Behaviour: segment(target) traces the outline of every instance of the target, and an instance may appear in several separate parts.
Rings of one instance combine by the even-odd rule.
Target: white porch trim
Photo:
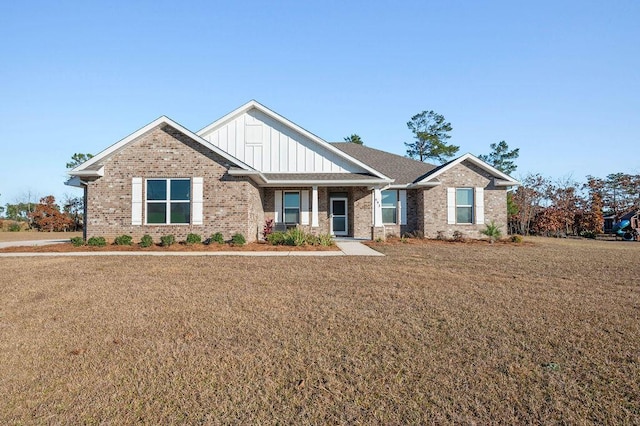
[[[314,227],[319,227],[318,201],[318,186],[313,186],[312,189],[312,199],[311,222],[311,226]]]

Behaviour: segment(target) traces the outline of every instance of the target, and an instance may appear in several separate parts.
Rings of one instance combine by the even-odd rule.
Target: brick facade
[[[484,170],[469,161],[465,161],[438,176],[441,184],[435,187],[424,189],[422,197],[417,197],[418,201],[422,198],[423,217],[422,222],[422,234],[427,238],[436,238],[441,231],[445,237],[450,238],[456,230],[469,238],[481,238],[480,231],[493,220],[506,235],[507,216],[506,195],[506,187],[496,187],[492,176]],[[468,187],[480,187],[484,189],[484,224],[448,224],[447,217],[447,191],[449,187],[461,188]]]
[[[169,126],[163,126],[150,131],[104,160],[104,176],[90,183],[87,189],[87,206],[88,214],[86,226],[87,237],[102,236],[110,240],[119,235],[130,234],[137,240],[144,234],[149,234],[157,241],[161,235],[174,234],[178,240],[185,240],[187,233],[196,233],[205,238],[216,232],[221,232],[227,240],[235,233],[243,233],[249,242],[255,240],[257,235],[257,223],[263,222],[262,199],[262,190],[247,178],[228,176],[227,171],[227,160]],[[203,177],[203,225],[132,225],[132,177],[153,178],[184,178]],[[146,188],[143,184],[143,201],[145,197]],[[143,206],[143,223],[145,223],[145,210]]]
[[[104,176],[88,183],[86,204],[87,210],[86,237],[102,236],[110,240],[122,234],[132,235],[137,242],[143,234],[150,234],[157,242],[162,235],[174,234],[178,240],[184,240],[188,233],[196,233],[205,238],[216,232],[221,232],[226,240],[239,231],[250,241],[260,240],[265,220],[275,217],[275,191],[294,191],[307,190],[309,197],[309,220],[311,224],[312,187],[260,188],[251,178],[228,175],[229,161],[170,126],[162,125],[149,131],[103,160]],[[434,239],[440,233],[449,238],[457,231],[470,238],[479,238],[484,224],[447,224],[447,187],[480,187],[484,189],[484,218],[485,224],[493,220],[506,232],[507,215],[506,206],[506,188],[494,186],[493,176],[470,161],[464,161],[437,176],[440,185],[434,187],[407,189],[407,225],[387,225],[377,228],[372,228],[372,189],[364,186],[318,187],[318,227],[302,226],[305,231],[317,234],[330,233],[330,200],[332,196],[346,197],[348,201],[348,236],[368,239],[410,233]],[[133,177],[147,178],[203,178],[203,225],[144,225],[146,208],[143,201],[143,225],[132,225],[132,181]],[[143,182],[143,200],[147,197]]]

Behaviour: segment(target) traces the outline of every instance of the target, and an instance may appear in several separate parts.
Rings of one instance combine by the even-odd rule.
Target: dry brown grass
[[[640,244],[627,243],[540,239],[529,245],[439,243],[380,245],[387,257],[263,258],[200,257],[192,258],[0,258],[0,395],[0,423],[204,423],[383,423],[581,423],[640,424]]]
[[[48,232],[26,231],[16,232],[0,231],[0,242],[27,241],[32,241],[62,239],[69,239],[78,236],[82,237],[82,232]]]

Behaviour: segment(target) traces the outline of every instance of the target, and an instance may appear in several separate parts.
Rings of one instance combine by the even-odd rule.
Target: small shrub
[[[493,221],[490,222],[490,223],[486,225],[485,229],[481,230],[480,232],[484,235],[488,236],[490,239],[490,243],[492,243],[493,244],[495,240],[499,239],[501,237],[502,233],[499,226]]]
[[[593,231],[589,231],[585,230],[586,231],[582,231],[580,234],[582,237],[591,239],[595,239],[597,234]]]
[[[211,242],[219,244],[224,244],[225,242],[222,233],[218,232],[215,232],[210,238]]]
[[[201,236],[198,234],[193,233],[189,233],[186,238],[186,243],[190,245],[195,244],[200,244],[202,241]]]
[[[95,247],[102,247],[107,245],[107,243],[104,237],[92,237],[88,239],[87,244],[87,245]]]
[[[400,242],[403,243],[408,243],[408,238],[404,236],[403,236],[401,237],[400,238]]]
[[[317,241],[319,245],[324,246],[333,246],[335,243],[332,236],[331,235],[327,233],[328,234],[319,234],[317,237]]]
[[[14,222],[8,225],[8,231],[13,232],[17,232],[21,231],[21,226],[18,222]]]
[[[521,243],[523,242],[523,238],[521,235],[515,234],[516,235],[512,235],[510,239],[512,243]]]
[[[436,235],[436,239],[442,241],[446,240],[445,234],[444,231],[437,231]]]
[[[153,240],[151,236],[147,234],[143,235],[140,241],[139,245],[144,248],[151,247],[153,244]]]
[[[79,247],[84,245],[84,239],[81,237],[72,237],[70,240],[73,246],[75,247]]]
[[[404,235],[407,238],[413,238],[420,239],[424,239],[424,237],[419,231],[415,230],[410,232],[405,232]]]
[[[453,236],[452,237],[453,241],[458,242],[462,242],[466,239],[465,238],[462,232],[457,230],[453,232]]]
[[[288,230],[285,234],[285,244],[292,246],[301,246],[305,245],[307,241],[307,237],[305,233],[302,229],[297,228],[293,228]]]
[[[246,244],[246,239],[243,234],[239,233],[237,233],[232,236],[231,241],[232,244],[235,245],[241,246]]]
[[[274,219],[267,219],[263,228],[263,238],[266,240],[271,233],[273,233],[274,223]]]
[[[377,243],[381,243],[384,242],[383,238],[381,237],[377,237],[374,241]]]
[[[132,243],[132,237],[129,235],[123,235],[116,237],[114,240],[114,244],[117,245],[122,246],[131,245]]]
[[[161,236],[160,239],[161,245],[164,247],[168,247],[174,244],[175,244],[175,236],[171,234],[169,235]]]
[[[285,243],[285,234],[284,232],[276,231],[278,232],[273,232],[267,235],[266,238],[267,242],[272,245],[284,245]]]

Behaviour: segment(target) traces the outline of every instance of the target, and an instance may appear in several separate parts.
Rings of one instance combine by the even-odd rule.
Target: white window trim
[[[144,181],[144,224],[151,226],[165,226],[169,225],[174,226],[180,226],[191,225],[193,220],[193,211],[192,200],[173,200],[170,198],[171,188],[171,180],[187,180],[190,184],[190,195],[193,199],[193,190],[192,186],[193,182],[192,178],[184,178],[180,177],[172,178],[165,178],[159,177],[157,178],[146,178]],[[190,207],[189,222],[183,223],[170,223],[171,213],[171,203],[188,203]],[[166,187],[166,200],[148,200],[147,197],[148,196],[147,189],[148,188],[147,181],[160,181],[165,180],[167,184]],[[165,223],[148,223],[148,203],[155,204],[160,204],[164,203],[166,206],[166,214]]]
[[[302,201],[301,191],[291,191],[284,190],[282,193],[282,223],[293,225],[294,223],[291,222],[285,222],[286,212],[287,209],[293,209],[293,207],[286,207],[285,202],[286,194],[290,194],[293,193],[298,194],[298,221],[299,222],[295,223],[297,225],[301,224],[302,216],[301,200]]]
[[[475,191],[473,187],[455,187],[455,223],[461,225],[473,225],[475,222],[474,213],[475,215],[475,200],[476,196]],[[457,190],[470,190],[473,198],[471,204],[468,205],[458,204],[457,197]],[[458,218],[457,211],[459,207],[467,208],[471,208],[471,222],[458,222]]]
[[[400,199],[398,190],[391,189],[389,190],[381,190],[381,205],[382,213],[386,209],[395,209],[395,218],[396,218],[395,222],[383,222],[384,225],[395,225],[399,224],[399,216],[400,210],[399,205]],[[384,199],[383,193],[388,191],[392,191],[396,193],[396,201],[395,205],[387,205],[383,204],[382,200]],[[384,218],[384,212],[381,217]]]

